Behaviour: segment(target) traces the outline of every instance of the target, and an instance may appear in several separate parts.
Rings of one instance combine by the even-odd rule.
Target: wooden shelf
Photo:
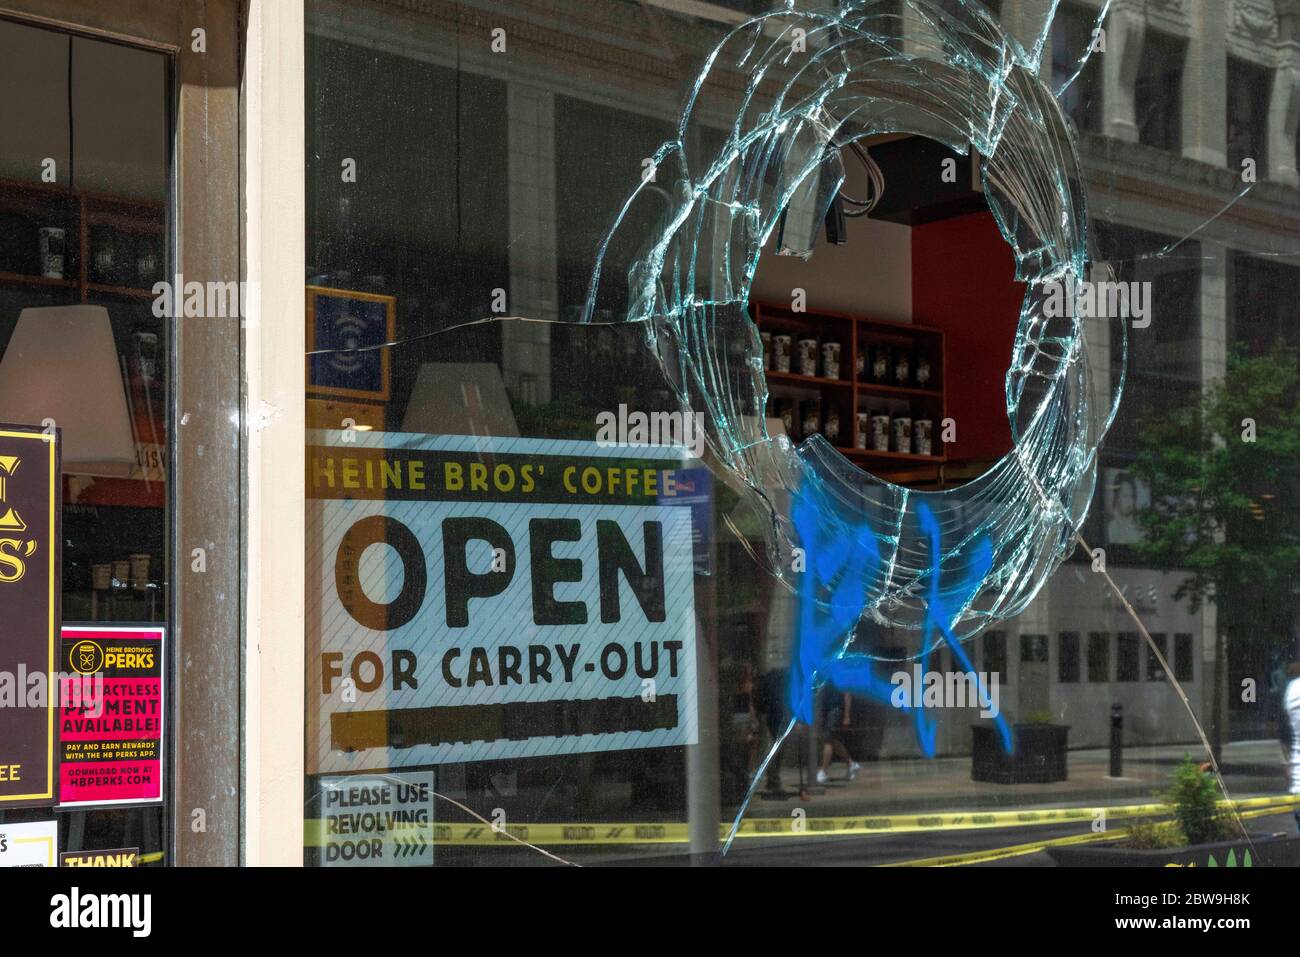
[[[943,330],[933,327],[917,324],[858,317],[854,320],[858,325],[868,330],[870,338],[884,338],[897,337],[898,341],[920,338],[940,338],[944,335]]]
[[[21,204],[36,201],[65,201],[72,202],[77,200],[78,194],[71,191],[64,185],[35,181],[0,179],[0,196],[5,197],[5,204],[16,201]]]
[[[928,418],[937,422],[946,416],[945,372],[945,335],[942,329],[823,311],[795,312],[785,305],[754,303],[751,312],[761,331],[814,336],[823,342],[830,338],[841,343],[840,370],[851,377],[835,379],[767,369],[766,373],[771,392],[795,388],[818,393],[823,425],[828,409],[839,414],[841,435],[851,439],[866,400],[890,400],[906,404],[911,418]],[[930,388],[859,381],[856,377],[857,357],[875,346],[911,348],[928,353],[932,376]],[[883,478],[898,479],[899,483],[930,486],[941,481],[945,456],[877,451],[840,446],[836,447],[847,458]],[[795,407],[795,440],[799,440],[801,408]],[[790,400],[789,394],[778,398]]]
[[[912,387],[893,386],[876,383],[870,383],[858,382],[857,387],[857,392],[886,397],[911,398],[918,398],[940,400],[944,399],[944,393],[940,390]]]
[[[814,388],[822,387],[851,388],[853,384],[852,380],[832,379],[795,373],[787,373],[769,369],[767,375],[769,383]]]
[[[0,211],[17,212],[24,216],[44,217],[45,224],[58,225],[65,229],[65,271],[75,274],[70,278],[52,279],[18,272],[0,271],[0,285],[23,286],[31,288],[63,288],[76,290],[79,302],[86,303],[92,293],[141,300],[154,298],[151,290],[90,281],[91,226],[106,226],[126,233],[153,237],[165,259],[166,206],[161,202],[82,191],[72,191],[61,185],[0,179]]]
[[[929,455],[913,453],[904,453],[892,451],[883,452],[875,450],[844,447],[837,447],[838,451],[848,457],[856,457],[914,463],[925,463],[938,465],[946,462],[946,457],[939,455]]]
[[[76,280],[64,278],[54,278],[39,276],[32,274],[19,273],[0,271],[0,284],[50,288],[64,288],[75,289],[78,284]]]
[[[0,179],[0,194],[17,194],[22,197],[38,194],[54,199],[85,201],[89,203],[105,206],[136,209],[161,214],[164,209],[164,204],[156,201],[88,191],[70,190],[66,185],[45,183],[39,181]]]
[[[87,290],[92,293],[112,295],[141,299],[154,299],[154,294],[151,290],[145,289],[90,282],[87,286]]]
[[[89,227],[106,226],[133,233],[162,234],[165,230],[165,223],[160,219],[155,218],[147,212],[137,214],[129,210],[124,212],[110,210],[98,211],[88,208],[85,213]]]

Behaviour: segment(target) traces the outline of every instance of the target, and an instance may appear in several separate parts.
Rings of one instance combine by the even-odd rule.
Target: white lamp
[[[62,465],[65,473],[124,478],[130,476],[136,465],[135,444],[122,373],[108,312],[101,306],[77,305],[23,309],[0,363],[0,422],[39,426],[49,418],[62,430]]]
[[[499,367],[494,363],[421,363],[402,422],[402,432],[417,433],[516,437],[520,433]]]

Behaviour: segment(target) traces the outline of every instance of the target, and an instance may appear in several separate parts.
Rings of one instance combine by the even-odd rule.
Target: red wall
[[[990,212],[981,211],[913,227],[912,232],[912,314],[915,323],[945,330],[945,380],[948,416],[956,420],[958,441],[946,449],[947,458],[997,458],[1011,449],[1011,436],[1005,405],[1005,376],[1009,365],[1025,284],[1014,281],[1014,259]],[[939,442],[941,430],[936,422],[934,439]]]

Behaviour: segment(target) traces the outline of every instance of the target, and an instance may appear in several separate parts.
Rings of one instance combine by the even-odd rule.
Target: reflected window
[[[1149,326],[1133,330],[1127,338],[1128,359],[1122,401],[1102,452],[1107,464],[1123,470],[1140,447],[1140,423],[1145,410],[1168,408],[1172,403],[1195,408],[1200,393],[1201,359],[1200,347],[1202,247],[1195,239],[1179,244],[1176,257],[1157,257],[1158,252],[1178,241],[1179,237],[1103,222],[1095,223],[1096,258],[1112,268],[1116,280],[1140,291]],[[1117,378],[1122,367],[1123,347],[1119,337],[1111,337],[1111,375]],[[1103,486],[1107,494],[1117,491],[1113,486]]]
[[[1095,41],[1096,12],[1075,4],[1061,4],[1053,24],[1051,42],[1052,90],[1059,90],[1066,82],[1070,83],[1060,99],[1063,111],[1080,132],[1100,133],[1102,124],[1103,88],[1100,71],[1101,58],[1097,50],[1088,57],[1083,69],[1079,73],[1079,62]]]
[[[1300,345],[1300,325],[1295,322],[1295,290],[1300,287],[1300,267],[1242,253],[1234,253],[1231,260],[1232,290],[1232,307],[1228,314],[1230,342],[1252,355],[1266,354],[1276,342],[1283,342],[1292,346]]]
[[[1080,634],[1076,632],[1061,632],[1058,637],[1058,680],[1062,683],[1077,683],[1080,679]]]
[[[1181,152],[1182,123],[1182,101],[1181,92],[1186,45],[1184,39],[1147,29],[1134,92],[1136,122],[1140,144],[1172,152]]]
[[[1180,682],[1188,682],[1194,680],[1194,650],[1193,635],[1188,633],[1180,633],[1175,635],[1174,646],[1174,659],[1172,665],[1176,679]]]
[[[1090,632],[1088,639],[1087,662],[1089,683],[1104,683],[1110,681],[1110,634],[1105,632]]]
[[[1146,681],[1166,681],[1166,674],[1155,652],[1150,646],[1146,646]],[[1162,657],[1167,657],[1167,636],[1163,633],[1151,633],[1152,641]]]
[[[1020,637],[1020,662],[1025,663],[1046,663],[1049,657],[1048,636],[1041,634],[1025,634]]]
[[[985,633],[982,639],[984,670],[991,675],[996,674],[1003,676],[1007,676],[1007,644],[1005,631],[991,631]]]
[[[1257,178],[1264,179],[1267,167],[1268,114],[1273,74],[1267,68],[1236,58],[1229,57],[1227,73],[1227,101],[1225,110],[1227,163],[1229,170],[1240,171],[1245,160],[1254,160]]]
[[[1117,659],[1116,682],[1135,682],[1139,680],[1139,646],[1140,636],[1135,632],[1121,632],[1117,637]]]

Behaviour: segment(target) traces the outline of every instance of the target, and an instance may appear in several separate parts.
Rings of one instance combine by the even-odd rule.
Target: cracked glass
[[[976,859],[1025,842],[1012,813],[1031,804],[1125,819],[1188,754],[1229,803],[1224,829],[1259,855],[1246,815],[1289,816],[1288,674],[1296,649],[1294,470],[1295,333],[1286,308],[1297,283],[1296,61],[1291,15],[1231,16],[1217,4],[898,2],[449,4],[312,0],[307,35],[308,356],[307,857],[322,866],[662,860],[811,863],[829,842],[846,862],[933,862],[952,850],[942,833],[882,844],[880,829],[911,835],[922,811],[956,824],[978,809],[996,815]],[[1220,773],[1227,754],[1269,764],[1268,774]],[[1041,832],[1050,846],[1074,835],[1065,824]]]

